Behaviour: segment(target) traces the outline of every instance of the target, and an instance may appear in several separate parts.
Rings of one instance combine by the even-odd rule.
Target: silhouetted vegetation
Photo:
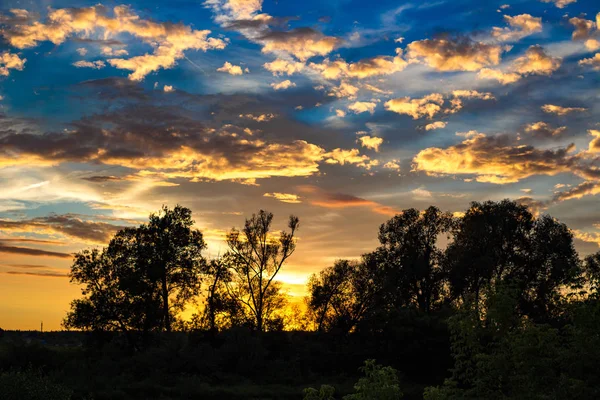
[[[572,234],[567,226],[547,215],[535,216],[524,206],[508,201],[475,203],[460,217],[430,207],[422,212],[409,208],[380,226],[378,247],[357,260],[339,260],[309,279],[304,308],[291,309],[287,295],[276,278],[295,249],[299,218],[290,217],[287,231],[273,232],[273,215],[263,210],[247,219],[242,230],[232,229],[225,238],[229,251],[210,261],[201,254],[206,246],[201,232],[195,229],[190,210],[180,206],[152,215],[148,224],[119,231],[105,249],[84,250],[75,256],[71,272],[72,282],[82,285],[83,298],[74,300],[64,324],[75,331],[43,334],[6,332],[0,338],[0,393],[24,393],[22,399],[189,399],[430,399],[600,399],[600,334],[600,252],[581,260],[574,247]],[[197,309],[190,320],[182,317],[184,310]]]

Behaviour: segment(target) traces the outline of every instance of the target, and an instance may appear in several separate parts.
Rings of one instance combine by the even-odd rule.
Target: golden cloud
[[[542,137],[555,137],[560,135],[566,130],[566,126],[559,127],[555,128],[551,126],[548,123],[541,121],[532,123],[525,126],[525,132],[529,133],[535,136]]]
[[[579,63],[581,65],[590,66],[594,69],[596,70],[600,70],[600,53],[596,53],[593,57],[585,59],[580,60]]]
[[[522,15],[510,16],[504,15],[504,20],[508,23],[509,27],[501,28],[495,26],[492,30],[492,36],[496,39],[503,42],[510,41],[515,41],[535,33],[542,31],[542,19],[539,17],[534,17],[529,14],[520,14]]]
[[[22,71],[27,60],[25,58],[21,59],[17,54],[13,54],[8,52],[4,52],[0,54],[0,76],[8,76],[11,69]]]
[[[297,85],[289,80],[285,80],[277,83],[271,83],[270,87],[271,86],[274,90],[285,90],[295,86]]]
[[[379,153],[379,148],[383,142],[383,139],[378,137],[364,136],[360,136],[357,140],[361,145],[363,147],[374,150]]]
[[[419,152],[413,159],[413,167],[415,171],[423,171],[429,174],[462,174],[474,175],[477,182],[486,182],[500,184],[513,183],[533,175],[554,175],[565,172],[570,172],[585,177],[589,176],[600,177],[600,173],[594,167],[580,164],[579,157],[569,155],[574,149],[573,145],[556,150],[540,150],[531,146],[514,143],[512,138],[505,136],[489,137],[481,133],[472,133],[461,143],[444,149],[438,148],[428,148]]]
[[[503,72],[499,70],[487,68],[479,70],[478,77],[480,79],[494,79],[505,85],[508,84],[513,83],[521,79],[521,75],[513,72]]]
[[[72,65],[78,68],[84,68],[101,69],[105,67],[106,65],[103,61],[99,60],[97,61],[92,61],[94,62],[86,61],[78,61],[73,63]]]
[[[554,3],[554,5],[558,8],[563,8],[570,4],[575,3],[578,1],[576,0],[541,0],[542,2],[547,3]]]
[[[315,186],[309,185],[298,186],[298,190],[311,196],[310,204],[327,208],[341,208],[368,207],[375,213],[390,216],[396,215],[400,212],[391,207],[383,205],[374,201],[365,199],[351,195],[340,193],[335,193],[327,192]]]
[[[287,203],[301,203],[300,196],[293,194],[275,192],[273,193],[266,193],[262,196],[265,197],[269,197],[274,198],[282,202]]]
[[[384,105],[386,110],[398,113],[399,114],[405,114],[410,116],[414,119],[418,119],[427,116],[428,118],[432,118],[442,110],[442,106],[444,103],[443,95],[439,93],[433,93],[420,99],[412,99],[408,97],[394,99],[387,101]]]
[[[325,162],[329,164],[338,164],[342,165],[349,164],[358,166],[364,168],[368,170],[375,166],[379,164],[378,160],[372,160],[366,155],[360,155],[359,149],[351,149],[349,150],[337,148],[325,154]]]
[[[374,102],[364,102],[358,101],[349,105],[348,108],[351,111],[356,114],[365,113],[363,112],[368,112],[372,114],[374,113],[376,107],[376,103]]]
[[[344,98],[355,99],[358,92],[359,92],[359,88],[347,82],[342,81],[338,87],[333,87],[329,93],[330,96],[334,96],[340,98]]]
[[[595,138],[590,141],[588,151],[591,153],[600,153],[600,130],[588,130],[588,133],[594,137]]]
[[[342,59],[331,61],[327,59],[319,64],[311,63],[310,67],[318,72],[326,79],[354,78],[361,79],[367,78],[375,76],[388,75],[401,71],[409,64],[401,57],[401,50],[397,49],[398,54],[395,57],[381,56],[360,60],[354,63],[348,63]]]
[[[556,115],[562,116],[575,112],[583,112],[587,110],[586,108],[578,107],[564,107],[555,105],[547,104],[541,107],[542,111],[549,113],[558,114]]]
[[[335,37],[326,36],[321,33],[310,28],[299,28],[289,31],[276,31],[267,33],[257,40],[263,44],[262,53],[280,53],[292,55],[303,62],[314,56],[325,56],[330,53],[341,44],[341,40]]]
[[[218,72],[223,72],[227,73],[231,75],[242,75],[244,71],[242,69],[240,66],[234,65],[226,61],[223,65],[223,66],[217,69]]]
[[[560,67],[561,63],[561,59],[557,57],[552,57],[546,54],[546,53],[542,47],[537,45],[529,47],[524,56],[517,58],[514,63],[514,71],[522,75],[534,74],[543,75],[550,75]]]
[[[283,59],[277,59],[271,62],[263,64],[264,68],[273,73],[274,76],[288,75],[292,75],[303,70],[306,64],[299,62],[291,61]]]
[[[437,121],[426,125],[425,128],[426,131],[445,128],[447,124],[447,122],[441,121]]]
[[[204,4],[208,7],[212,8],[217,15],[216,18],[217,22],[224,22],[234,20],[250,20],[256,17],[256,15],[262,8],[262,0],[207,0]]]
[[[414,62],[421,61],[433,68],[439,71],[477,71],[485,67],[499,65],[502,53],[507,49],[500,45],[475,42],[468,38],[448,39],[440,38],[438,39],[428,39],[412,42],[407,47],[407,54],[409,59]]]
[[[182,24],[160,23],[142,19],[126,6],[117,6],[113,8],[113,17],[107,16],[107,10],[101,5],[86,8],[69,8],[54,10],[50,12],[46,23],[26,19],[27,23],[21,22],[19,15],[25,10],[12,10],[14,18],[7,21],[13,26],[1,33],[12,46],[19,48],[35,47],[39,42],[49,41],[57,45],[61,44],[73,35],[81,35],[87,38],[90,34],[102,31],[104,38],[109,38],[118,34],[127,33],[139,38],[153,46],[155,51],[151,54],[147,54],[126,59],[113,58],[106,61],[114,67],[132,71],[128,78],[138,81],[150,73],[158,70],[171,68],[176,64],[176,60],[183,58],[185,50],[196,50],[223,49],[226,45],[225,40],[209,37],[210,31],[206,30],[196,30]]]

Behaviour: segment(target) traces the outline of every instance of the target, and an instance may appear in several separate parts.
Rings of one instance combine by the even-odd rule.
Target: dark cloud
[[[60,258],[72,258],[72,254],[57,252],[43,250],[23,247],[9,246],[2,245],[0,241],[0,253],[5,253],[25,255],[32,256],[53,257]]]
[[[52,214],[45,217],[39,217],[30,219],[16,220],[0,220],[0,230],[15,231],[23,231],[38,232],[49,231],[88,241],[99,243],[104,243],[108,242],[115,232],[126,227],[102,222],[84,220],[75,215],[69,214],[62,215]]]
[[[130,99],[146,100],[150,98],[149,94],[144,89],[141,85],[129,79],[117,77],[110,77],[108,78],[88,80],[77,84],[76,87],[83,89],[88,89],[92,91],[94,95],[103,100]]]
[[[95,183],[100,183],[111,182],[120,181],[124,179],[116,176],[91,176],[89,177],[85,177],[80,179]]]
[[[64,273],[50,272],[51,271],[45,272],[39,272],[17,271],[7,271],[3,273],[5,273],[11,275],[24,275],[28,276],[47,277],[54,277],[67,278],[68,274]]]

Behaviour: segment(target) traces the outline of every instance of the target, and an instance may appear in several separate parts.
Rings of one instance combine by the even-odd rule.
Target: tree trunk
[[[163,310],[163,313],[164,327],[167,332],[171,332],[171,324],[169,310],[169,305],[168,292],[167,281],[166,276],[163,276],[162,283]]]

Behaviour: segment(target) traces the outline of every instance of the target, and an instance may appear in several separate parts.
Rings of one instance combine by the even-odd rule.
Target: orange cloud
[[[558,114],[556,115],[562,116],[575,112],[583,112],[587,110],[586,108],[578,107],[564,107],[555,105],[547,104],[541,107],[542,111],[549,113]]]
[[[506,48],[500,45],[475,42],[468,38],[448,39],[440,38],[438,39],[428,39],[412,42],[407,47],[407,55],[412,62],[421,61],[433,68],[439,71],[477,71],[485,67],[498,65],[501,60],[501,56]]]
[[[28,60],[24,59],[21,59],[17,54],[13,54],[8,52],[0,53],[0,76],[8,76],[11,69],[14,69],[20,71],[24,69],[25,62]]]
[[[374,150],[377,152],[379,151],[379,148],[383,142],[383,139],[378,137],[364,136],[360,136],[357,140],[363,147]]]
[[[387,101],[384,105],[386,110],[401,114],[409,115],[414,119],[418,119],[424,117],[432,118],[442,110],[442,106],[444,103],[443,95],[439,93],[433,93],[420,99],[412,99],[408,97],[394,99]]]
[[[330,53],[341,44],[341,40],[337,38],[323,35],[323,34],[310,28],[299,28],[289,31],[276,31],[270,32],[260,37],[258,41],[263,44],[262,53],[280,53],[292,55],[303,62],[314,56],[324,56]]]
[[[428,148],[421,151],[413,158],[413,170],[425,172],[429,174],[462,174],[475,175],[476,181],[500,184],[517,182],[522,179],[535,175],[554,175],[565,172],[570,172],[583,177],[589,177],[600,178],[600,172],[591,165],[587,165],[576,155],[570,155],[574,148],[572,145],[558,150],[540,150],[530,146],[513,143],[513,139],[507,136],[488,137],[484,133],[472,133],[461,143],[444,149],[438,148]]]
[[[388,216],[393,216],[398,214],[400,212],[393,208],[376,202],[351,195],[340,193],[333,193],[324,191],[314,186],[308,185],[298,187],[299,191],[309,194],[314,198],[310,200],[310,204],[327,208],[343,208],[366,207],[370,208],[372,212]]]
[[[508,23],[509,27],[501,28],[495,26],[492,30],[492,36],[499,41],[515,41],[535,33],[542,31],[542,19],[539,17],[534,17],[529,14],[520,14],[522,15],[510,16],[504,15],[504,20]]]
[[[311,63],[310,67],[318,72],[326,79],[354,78],[361,79],[383,75],[389,75],[403,70],[408,64],[401,56],[401,49],[397,50],[398,55],[394,57],[382,56],[378,56],[371,58],[360,60],[354,63],[348,63],[342,59],[331,61],[327,59],[319,64]]]
[[[262,196],[265,197],[271,197],[285,203],[301,203],[300,197],[298,195],[294,194],[284,193],[275,192],[273,193],[266,193]]]
[[[283,59],[277,59],[271,62],[263,64],[264,68],[273,73],[274,76],[288,75],[292,75],[303,70],[306,64],[299,62],[291,61]]]
[[[353,103],[348,106],[348,110],[352,111],[353,113],[358,114],[366,112],[373,114],[375,110],[376,106],[376,102],[364,102],[358,101],[354,103]]]

